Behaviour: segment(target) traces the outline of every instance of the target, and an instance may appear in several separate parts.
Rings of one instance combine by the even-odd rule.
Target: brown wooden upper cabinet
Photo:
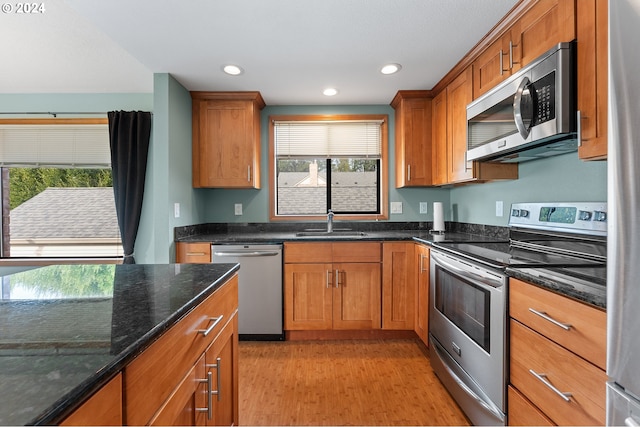
[[[432,105],[432,185],[443,185],[449,183],[448,166],[449,162],[448,157],[447,122],[447,89],[440,92],[437,96],[433,98]]]
[[[260,188],[260,110],[266,105],[259,92],[191,92],[193,111],[192,110],[193,132],[192,138],[193,146],[193,188]]]
[[[577,50],[578,106],[580,122],[580,137],[578,153],[581,159],[590,160],[607,159],[607,135],[608,59],[608,0],[578,0],[576,8],[577,40]]]
[[[471,162],[466,162],[467,138],[467,128],[466,107],[472,100],[472,85],[473,77],[472,66],[470,66],[459,75],[434,99],[433,130],[434,144],[433,148],[434,176],[434,184],[438,185],[443,184],[470,182],[480,182],[494,180],[518,179],[518,166],[514,164]]]
[[[432,103],[430,91],[416,90],[412,91],[399,91],[390,104],[395,110],[395,130],[396,187],[427,186],[432,185],[432,152],[431,147]]]
[[[500,34],[473,62],[474,75],[473,92],[474,99],[493,88],[496,84],[504,80],[517,71],[560,42],[569,42],[576,38],[575,11],[575,2],[571,0],[539,0],[521,3],[522,11],[516,10],[514,16],[518,18]]]

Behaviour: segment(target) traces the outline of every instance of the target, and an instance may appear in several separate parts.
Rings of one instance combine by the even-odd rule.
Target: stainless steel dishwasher
[[[239,300],[238,317],[239,339],[246,340],[283,340],[283,315],[282,244],[274,244],[218,245],[214,244],[212,248],[212,263],[239,263]]]

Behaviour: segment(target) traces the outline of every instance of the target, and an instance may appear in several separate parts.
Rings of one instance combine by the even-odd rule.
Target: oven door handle
[[[447,261],[440,255],[432,251],[431,253],[431,257],[435,262],[438,265],[448,270],[452,271],[458,275],[465,278],[472,280],[475,282],[480,282],[479,285],[483,284],[488,286],[494,289],[502,286],[503,282],[497,278],[501,276],[495,275],[496,279],[493,280],[491,279],[475,273],[469,270],[463,269],[454,265]]]

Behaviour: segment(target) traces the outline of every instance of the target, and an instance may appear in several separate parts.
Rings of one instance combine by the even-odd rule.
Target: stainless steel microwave
[[[477,160],[508,163],[522,162],[569,152],[577,150],[578,143],[576,130],[577,122],[575,78],[575,43],[561,43],[467,106],[467,160]]]

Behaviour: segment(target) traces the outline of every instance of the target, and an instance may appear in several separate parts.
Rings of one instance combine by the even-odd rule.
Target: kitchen
[[[113,96],[99,94],[91,95],[93,112],[100,103],[104,109],[117,108],[145,109],[154,112],[153,147],[150,156],[149,181],[141,225],[136,246],[136,256],[139,263],[164,263],[174,260],[173,228],[204,223],[268,223],[268,186],[263,186],[261,190],[194,190],[191,186],[191,153],[175,141],[191,141],[191,98],[189,93],[171,74],[155,74],[153,94],[133,94],[119,96],[116,103]],[[574,153],[518,165],[518,180],[455,187],[433,188],[396,188],[391,182],[388,198],[390,202],[402,202],[403,212],[390,215],[391,222],[432,220],[431,204],[436,201],[444,202],[446,221],[501,226],[507,225],[509,206],[515,202],[560,200],[601,201],[606,200],[606,162],[581,162]],[[261,111],[263,148],[260,164],[268,164],[268,150],[264,149],[267,139],[267,119],[272,115],[309,114],[387,114],[390,118],[389,135],[395,134],[394,111],[387,101],[379,105],[349,106],[320,105],[316,106],[268,105]],[[81,111],[86,108],[84,95],[25,95],[3,94],[3,111]],[[392,153],[389,162],[389,177],[396,176],[394,157]],[[420,201],[428,203],[427,215],[418,213]],[[239,203],[243,205],[243,216],[234,215],[234,206]],[[181,216],[177,219],[173,214],[174,203],[180,203]],[[263,167],[262,182],[268,182],[266,167]],[[502,212],[496,212],[496,202],[503,202]],[[389,152],[394,153],[391,137]]]

